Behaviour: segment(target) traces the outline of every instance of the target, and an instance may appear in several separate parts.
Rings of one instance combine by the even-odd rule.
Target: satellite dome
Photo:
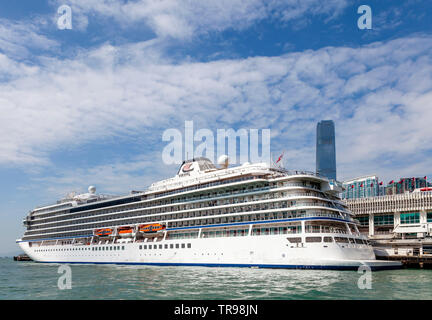
[[[88,191],[89,193],[94,194],[96,191],[96,187],[94,186],[89,186]]]
[[[218,164],[225,168],[229,167],[228,166],[228,161],[229,159],[227,155],[221,155],[218,159]]]

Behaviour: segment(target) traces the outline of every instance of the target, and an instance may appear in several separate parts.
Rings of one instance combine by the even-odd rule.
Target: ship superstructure
[[[375,260],[373,250],[365,237],[361,235],[357,227],[358,223],[338,196],[342,190],[341,184],[311,172],[293,171],[271,167],[264,163],[218,168],[208,159],[203,157],[184,161],[175,177],[154,183],[146,191],[134,191],[125,196],[111,197],[97,195],[91,186],[88,193],[64,199],[56,204],[33,209],[23,221],[26,229],[22,238],[16,241],[34,261],[62,263],[101,263],[167,265],[231,266],[248,267],[354,269],[365,263],[373,269],[399,267],[400,263]]]

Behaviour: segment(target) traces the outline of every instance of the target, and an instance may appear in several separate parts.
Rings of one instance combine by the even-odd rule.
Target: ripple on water
[[[372,290],[359,290],[357,283],[361,275],[354,271],[298,270],[234,268],[176,267],[105,265],[71,265],[72,275],[72,290],[58,290],[57,282],[61,274],[57,273],[59,265],[28,262],[16,262],[9,258],[0,258],[0,298],[5,299],[175,299],[227,299],[231,300],[244,299],[401,299],[432,299],[432,270],[418,270],[408,269],[374,272],[372,276]]]

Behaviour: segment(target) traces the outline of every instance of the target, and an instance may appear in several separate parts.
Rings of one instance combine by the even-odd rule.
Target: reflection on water
[[[188,299],[302,299],[432,299],[432,270],[418,270],[410,269],[374,272],[372,276],[372,290],[362,290],[356,285],[361,274],[351,271],[294,270],[272,269],[181,267],[131,266],[105,265],[70,265],[72,270],[72,290],[59,290],[56,283],[61,275],[57,273],[58,265],[27,262],[16,262],[9,258],[0,258],[0,299]]]

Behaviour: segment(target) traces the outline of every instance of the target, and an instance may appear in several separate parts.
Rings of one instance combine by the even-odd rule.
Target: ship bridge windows
[[[337,244],[338,243],[349,243],[349,242],[348,238],[344,237],[334,237],[334,238]]]
[[[324,237],[323,240],[324,242],[329,243],[333,242],[333,238],[331,237]]]
[[[297,244],[302,242],[302,238],[300,237],[289,237],[287,238],[288,242]]]
[[[306,243],[321,243],[322,241],[322,237],[306,237],[305,240]]]

